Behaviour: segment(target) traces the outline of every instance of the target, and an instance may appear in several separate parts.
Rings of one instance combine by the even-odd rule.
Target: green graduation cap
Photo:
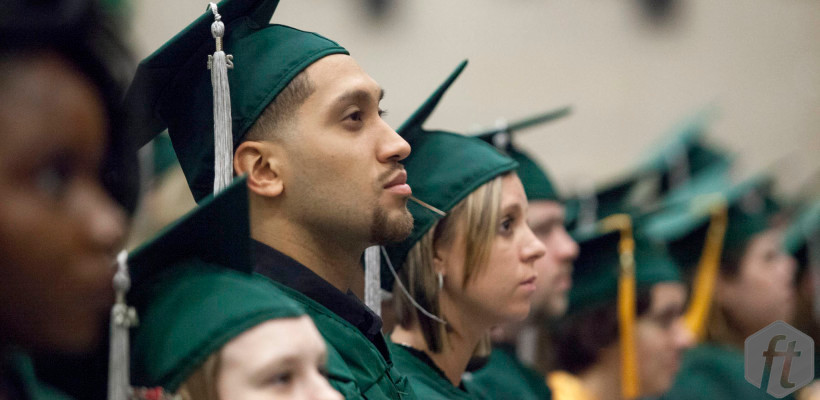
[[[262,112],[296,75],[321,58],[333,54],[349,54],[346,50],[334,42],[317,34],[278,24],[269,24],[279,0],[225,0],[209,10],[151,55],[140,63],[125,102],[138,110],[137,118],[148,122],[149,128],[136,136],[135,146],[140,147],[167,128],[190,188],[196,200],[200,201],[214,190],[215,166],[215,131],[227,130],[227,138],[218,139],[222,149],[227,139],[230,156]],[[222,68],[227,63],[227,82],[212,77],[213,68]],[[224,38],[214,39],[221,34],[219,27],[212,33],[215,20],[224,24]],[[230,87],[229,101],[218,94]],[[226,54],[223,61],[217,62],[221,49]],[[208,61],[213,52],[213,61]]]
[[[691,267],[700,256],[712,210],[722,205],[727,206],[728,220],[726,228],[724,249],[737,249],[744,246],[751,237],[769,228],[771,218],[779,209],[776,201],[771,197],[772,178],[760,175],[717,192],[704,194],[696,191],[688,201],[676,204],[658,213],[646,223],[646,231],[651,237],[669,244],[671,253],[679,262],[683,268]]]
[[[391,264],[397,268],[401,268],[409,251],[429,230],[442,217],[477,188],[501,174],[514,170],[518,165],[515,161],[499,152],[492,146],[479,139],[450,132],[425,130],[422,126],[448,89],[468,64],[465,59],[408,120],[397,130],[409,143],[413,150],[408,158],[403,161],[408,175],[407,182],[413,190],[413,196],[407,206],[414,218],[414,228],[409,237],[402,242],[386,247]],[[392,291],[394,279],[392,272],[383,268],[381,276],[382,289]]]
[[[619,341],[621,348],[621,393],[623,398],[634,399],[640,395],[640,387],[634,329],[637,304],[637,292],[659,283],[680,281],[680,274],[677,266],[666,252],[663,246],[649,240],[642,234],[638,227],[633,227],[633,219],[627,214],[614,214],[598,222],[593,230],[581,230],[575,235],[580,247],[579,257],[575,260],[572,274],[573,284],[569,296],[568,316],[577,315],[600,305],[615,303],[618,316]]]
[[[248,202],[245,178],[238,180],[217,196],[207,198],[194,210],[137,250],[130,259],[133,288],[127,299],[136,308],[140,321],[133,335],[132,375],[138,395],[149,388],[161,387],[165,392],[173,392],[215,351],[241,333],[267,320],[302,316],[305,312],[265,279],[252,274],[251,249],[248,215]]]
[[[620,229],[606,229],[604,222],[598,224],[597,229],[593,231],[578,231],[574,235],[579,245],[579,256],[575,261],[572,275],[573,285],[570,291],[568,314],[577,313],[594,306],[613,302],[617,298],[619,273],[621,269],[621,252],[619,248],[623,234]],[[671,281],[681,281],[678,266],[669,255],[663,245],[649,240],[641,231],[640,227],[636,227],[637,232],[633,232],[634,242],[634,271],[637,288],[648,288],[657,283]]]
[[[170,136],[165,132],[155,137],[151,142],[152,154],[152,173],[154,177],[162,176],[164,173],[178,164],[176,153],[174,151]]]
[[[572,108],[567,106],[536,115],[495,129],[479,132],[476,136],[493,145],[519,163],[517,173],[522,182],[527,196],[530,201],[539,200],[560,201],[560,197],[546,171],[528,154],[513,144],[512,136],[516,132],[535,126],[562,118],[570,114]]]
[[[728,173],[731,163],[731,157],[724,151],[707,144],[703,140],[709,123],[713,118],[714,110],[706,109],[685,120],[674,127],[671,134],[667,135],[633,170],[595,192],[596,215],[598,219],[617,213],[626,212],[633,213],[646,211],[645,207],[652,207],[671,192],[686,185],[692,180],[704,174],[713,178],[718,177],[728,180]],[[570,211],[575,214],[582,205],[573,204]],[[583,203],[583,199],[576,201]]]
[[[797,260],[800,268],[804,268],[810,265],[811,258],[809,254],[811,247],[820,245],[820,199],[807,206],[797,214],[793,221],[789,226],[784,234],[783,243],[785,251],[794,256]]]

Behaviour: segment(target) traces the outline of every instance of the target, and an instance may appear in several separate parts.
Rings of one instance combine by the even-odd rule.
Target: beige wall
[[[637,0],[395,0],[396,7],[386,20],[375,21],[366,14],[363,0],[284,0],[272,21],[322,33],[346,46],[363,67],[386,88],[387,121],[397,127],[462,58],[470,58],[470,65],[442,102],[428,126],[465,132],[478,124],[490,126],[500,117],[513,119],[565,104],[575,105],[573,117],[522,136],[519,142],[531,148],[548,167],[565,190],[584,178],[604,182],[629,167],[679,119],[708,104],[717,104],[721,111],[709,138],[739,153],[740,176],[772,166],[785,193],[796,193],[820,167],[820,1],[810,0],[680,0],[679,16],[672,25],[660,27],[648,24],[637,9]],[[141,0],[135,5],[134,42],[140,56],[146,56],[206,9],[206,0]]]

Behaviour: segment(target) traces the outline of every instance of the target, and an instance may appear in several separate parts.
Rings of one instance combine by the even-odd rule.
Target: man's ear
[[[265,197],[275,197],[281,194],[284,189],[284,184],[281,173],[281,163],[276,154],[276,145],[270,142],[252,141],[245,141],[239,145],[234,154],[233,168],[237,175],[247,174],[247,185],[252,192]]]

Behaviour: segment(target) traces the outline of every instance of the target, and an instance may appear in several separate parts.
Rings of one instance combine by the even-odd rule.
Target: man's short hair
[[[306,71],[302,71],[283,89],[265,109],[250,128],[243,141],[252,141],[277,140],[282,138],[284,132],[291,128],[294,121],[296,111],[315,90],[315,86],[308,76]]]

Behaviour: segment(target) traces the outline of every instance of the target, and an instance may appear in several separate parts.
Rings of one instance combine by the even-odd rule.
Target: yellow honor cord
[[[692,284],[692,295],[689,308],[685,311],[684,320],[697,342],[702,341],[705,336],[707,321],[709,317],[714,289],[720,262],[728,219],[728,211],[725,201],[719,204],[711,210],[710,224],[707,232],[704,246]]]
[[[618,298],[617,302],[619,330],[619,338],[621,357],[621,389],[622,397],[627,400],[639,398],[640,387],[635,339],[636,293],[635,268],[634,256],[635,244],[633,236],[631,218],[625,214],[616,214],[601,220],[601,226],[604,231],[620,230],[620,239],[618,248],[620,264],[618,283]]]

